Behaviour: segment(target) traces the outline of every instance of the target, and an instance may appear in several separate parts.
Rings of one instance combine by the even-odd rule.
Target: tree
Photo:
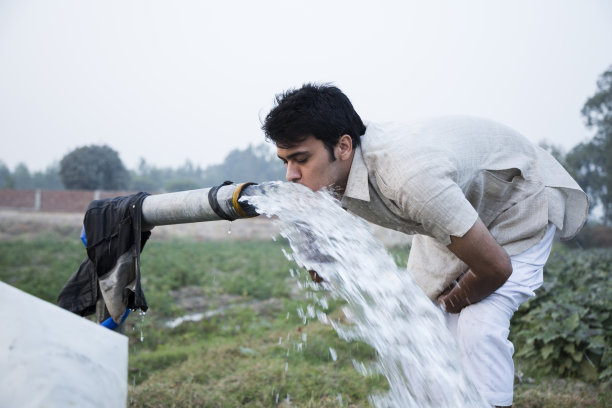
[[[33,189],[33,182],[31,174],[27,166],[23,163],[19,163],[13,172],[12,176],[14,184],[14,189]]]
[[[58,190],[63,189],[63,184],[60,178],[59,173],[59,163],[55,162],[50,165],[43,171],[37,171],[32,174],[32,180],[33,188],[36,188],[52,190]]]
[[[59,174],[63,184],[66,189],[78,189],[93,190],[97,189],[110,190],[118,190],[126,188],[129,182],[129,174],[116,151],[105,145],[91,145],[78,148],[72,151],[62,158],[60,165]]]
[[[194,179],[186,178],[181,178],[177,179],[174,179],[166,183],[165,187],[165,191],[169,192],[173,192],[191,190],[202,188],[204,187]]]
[[[5,162],[0,161],[0,188],[5,189],[12,189],[14,186],[14,184],[10,170],[4,163]]]
[[[590,141],[581,143],[571,150],[566,157],[567,164],[577,181],[585,190],[590,197],[592,203],[601,205],[603,209],[603,224],[612,223],[612,66],[598,78],[596,93],[587,100],[581,111],[587,127],[595,130],[595,135]]]
[[[210,185],[217,184],[225,180],[231,180],[235,182],[244,182],[246,181],[257,182],[279,180],[284,180],[285,170],[282,164],[268,145],[263,143],[254,147],[250,145],[244,150],[235,149],[229,152],[222,164],[207,167],[204,172],[203,180],[205,185]]]
[[[538,146],[545,150],[549,153],[561,164],[566,168],[566,155],[564,150],[561,146],[552,144],[545,140],[541,140]]]
[[[175,169],[167,167],[158,168],[147,163],[145,159],[141,159],[137,170],[131,172],[130,190],[153,191],[174,191],[210,187],[221,183],[226,180],[231,180],[235,182],[257,182],[277,180],[284,180],[285,170],[280,160],[276,157],[274,149],[268,144],[262,143],[256,146],[249,145],[244,149],[234,149],[226,157],[222,163],[212,165],[202,168],[188,160],[182,165]]]

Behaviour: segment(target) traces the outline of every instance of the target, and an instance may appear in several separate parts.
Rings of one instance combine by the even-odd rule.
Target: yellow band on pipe
[[[245,187],[256,184],[256,183],[249,182],[245,182],[238,185],[234,191],[233,194],[232,198],[232,202],[234,209],[239,216],[243,218],[252,217],[257,216],[255,215],[249,215],[243,210],[238,201],[240,196],[240,194]]]

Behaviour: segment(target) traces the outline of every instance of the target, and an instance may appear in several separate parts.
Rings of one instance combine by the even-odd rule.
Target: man
[[[512,129],[488,120],[469,117],[448,117],[402,125],[363,123],[349,100],[338,88],[326,85],[306,84],[302,88],[277,95],[275,107],[268,114],[262,127],[268,139],[276,144],[278,157],[287,165],[286,178],[315,190],[330,188],[341,198],[342,206],[353,213],[379,225],[415,235],[408,263],[408,270],[422,290],[445,311],[448,328],[458,341],[466,373],[489,403],[496,406],[512,406],[514,370],[512,359],[513,345],[507,340],[511,315],[542,283],[542,269],[547,259],[556,229],[562,239],[569,239],[577,233],[586,219],[588,204],[586,196],[572,178],[548,153],[533,145]]]

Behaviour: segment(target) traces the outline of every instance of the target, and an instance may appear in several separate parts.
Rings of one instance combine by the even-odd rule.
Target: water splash
[[[322,285],[331,297],[344,299],[347,303],[344,312],[352,325],[331,321],[332,325],[342,339],[365,341],[376,350],[377,359],[372,369],[362,363],[354,361],[355,368],[364,374],[372,374],[374,370],[386,376],[390,387],[388,393],[369,396],[376,407],[428,408],[441,407],[488,407],[462,372],[457,346],[446,328],[441,311],[424,295],[405,270],[397,267],[393,258],[381,243],[373,237],[366,222],[342,209],[338,201],[326,191],[313,192],[299,184],[279,183],[267,183],[262,189],[262,194],[244,198],[262,214],[274,216],[284,238],[289,240],[293,254],[283,251],[286,256],[308,270],[315,270],[325,281]],[[328,321],[324,313],[317,313],[308,306],[305,314],[301,307],[297,313],[304,319],[316,316],[321,320]],[[313,290],[321,290],[318,284],[310,284]]]

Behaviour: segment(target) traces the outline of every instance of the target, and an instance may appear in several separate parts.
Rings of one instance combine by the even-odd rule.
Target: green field
[[[315,319],[302,319],[298,310],[306,310],[311,301],[307,290],[298,288],[298,282],[307,282],[307,275],[284,257],[282,249],[289,250],[285,242],[202,242],[180,241],[157,242],[153,239],[146,247],[141,258],[142,283],[151,310],[143,317],[134,312],[129,318],[126,333],[130,337],[129,402],[132,407],[182,407],[289,406],[311,407],[368,407],[368,395],[386,389],[386,380],[381,376],[363,377],[354,369],[352,361],[369,361],[374,359],[373,349],[362,343],[347,343],[338,338],[331,326],[321,324]],[[612,258],[608,251],[577,251],[556,247],[545,275],[547,283],[541,292],[541,302],[532,301],[519,311],[513,322],[517,361],[516,407],[609,407],[612,396],[610,389],[610,292],[608,279]],[[47,235],[31,239],[0,240],[0,280],[51,302],[86,254],[79,240]],[[208,313],[201,320],[184,322],[173,329],[166,324],[179,316],[194,313]],[[344,320],[340,302],[331,300],[327,312],[331,319]],[[399,265],[405,265],[408,249],[394,248],[393,252]],[[560,320],[559,328],[553,325],[555,318]],[[338,355],[334,361],[330,348]],[[291,277],[291,268],[298,277]]]

